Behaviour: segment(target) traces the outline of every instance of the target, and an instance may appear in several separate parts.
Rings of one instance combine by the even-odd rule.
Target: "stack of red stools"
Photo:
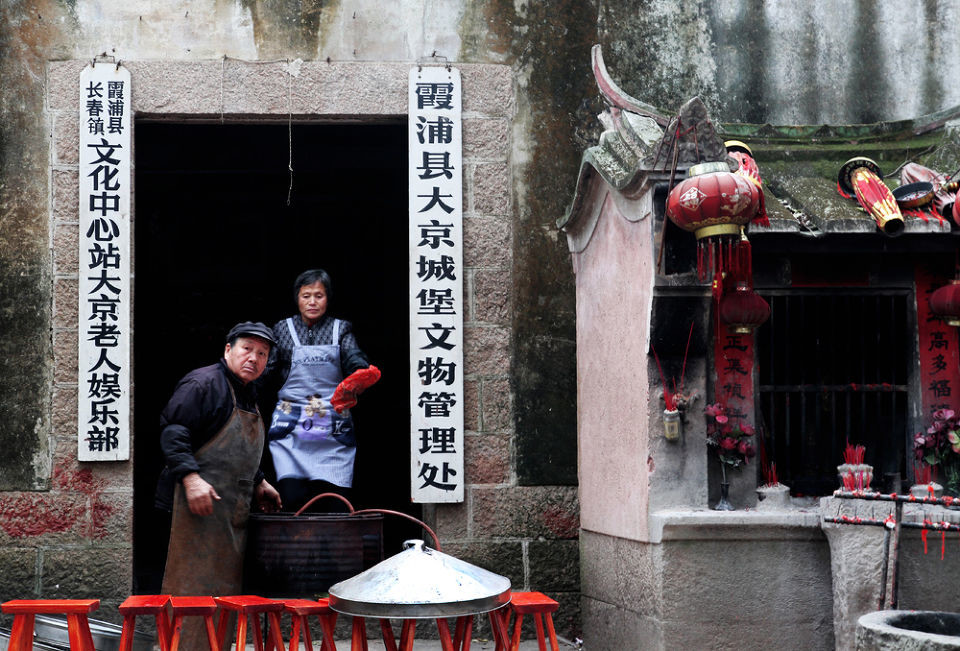
[[[256,651],[285,651],[280,626],[280,613],[285,612],[291,614],[292,624],[289,651],[298,651],[301,638],[307,651],[313,648],[308,619],[313,614],[319,618],[322,632],[321,651],[335,651],[334,634],[337,613],[330,608],[327,598],[314,601],[303,599],[273,600],[251,595],[217,597],[203,596],[135,595],[125,600],[118,608],[123,617],[120,651],[131,651],[136,616],[153,616],[156,622],[157,638],[161,651],[178,651],[183,618],[193,616],[204,617],[210,651],[219,651],[224,648],[230,613],[237,614],[237,649],[245,648],[248,627],[252,629]],[[15,615],[8,650],[13,651],[32,651],[35,614],[59,614],[67,617],[71,651],[95,651],[87,615],[99,607],[98,599],[15,600],[2,603],[2,612]],[[498,650],[518,651],[523,617],[533,615],[540,651],[547,651],[544,620],[552,651],[559,651],[552,615],[558,609],[559,603],[539,592],[513,592],[509,606],[490,613]],[[459,651],[470,649],[472,616],[458,618],[456,632],[452,641],[445,619],[437,619],[442,639]],[[366,638],[363,618],[354,617],[353,649],[365,649]],[[413,642],[414,620],[404,620],[399,649],[409,649]],[[381,621],[386,647],[397,649],[388,621]],[[268,635],[265,642],[259,619],[262,613],[268,618]],[[219,621],[213,619],[219,610]],[[510,636],[511,615],[513,632]]]
[[[299,638],[303,637],[308,651],[313,648],[307,619],[311,614],[319,617],[323,636],[322,651],[336,651],[333,639],[337,614],[329,608],[327,599],[313,601],[301,599],[275,600],[249,595],[219,597],[199,596],[135,595],[127,599],[117,608],[124,617],[119,651],[131,651],[137,615],[155,617],[158,644],[161,651],[179,651],[181,629],[184,618],[194,616],[203,617],[210,651],[219,651],[224,648],[230,613],[237,614],[237,648],[245,648],[248,626],[253,632],[253,642],[257,651],[285,651],[286,647],[281,636],[280,612],[289,612],[292,618],[291,651],[299,651]],[[15,600],[2,603],[2,612],[15,615],[9,646],[9,651],[32,651],[35,615],[67,615],[70,651],[95,651],[87,614],[99,608],[100,600],[93,599],[61,600]],[[267,641],[264,641],[259,619],[261,613],[268,617]],[[219,610],[219,620],[215,623],[214,619]]]

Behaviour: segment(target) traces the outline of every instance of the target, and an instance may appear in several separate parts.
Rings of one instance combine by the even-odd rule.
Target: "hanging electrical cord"
[[[264,60],[252,61],[241,59],[237,59],[223,55],[221,59],[220,100],[220,124],[225,125],[225,106],[224,93],[225,65],[228,59],[246,64],[254,64],[258,65],[282,63],[286,64],[286,73],[288,77],[287,90],[288,118],[288,161],[289,181],[286,205],[290,207],[294,180],[294,176],[292,152],[292,79],[295,75],[294,68],[299,71],[299,59],[294,61],[287,59]],[[329,57],[326,62],[330,63]]]
[[[293,186],[292,142],[292,79],[291,62],[287,60],[288,90],[288,159],[289,181],[288,192],[286,204],[289,208],[290,205]]]

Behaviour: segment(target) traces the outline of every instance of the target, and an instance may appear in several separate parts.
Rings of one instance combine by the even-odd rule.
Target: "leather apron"
[[[244,411],[237,406],[234,389],[231,384],[230,389],[234,404],[233,413],[221,430],[195,453],[200,476],[212,486],[221,499],[213,501],[213,513],[208,516],[197,516],[190,512],[182,484],[178,483],[175,490],[169,546],[161,593],[182,596],[222,596],[240,594],[242,587],[242,574],[247,531],[246,527],[254,488],[253,481],[260,463],[264,441],[264,430],[259,412]],[[184,621],[180,647],[184,649],[206,649],[206,631],[201,618],[188,618]]]
[[[270,449],[278,479],[295,478],[326,481],[342,487],[351,487],[356,446],[352,418],[348,409],[338,415],[330,404],[334,391],[343,378],[340,363],[339,333],[341,320],[334,320],[332,343],[325,345],[301,345],[291,317],[286,321],[293,343],[290,370],[286,381],[279,392],[268,435]]]

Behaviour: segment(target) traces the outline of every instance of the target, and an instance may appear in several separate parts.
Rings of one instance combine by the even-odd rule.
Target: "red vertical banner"
[[[754,402],[753,379],[754,357],[754,333],[744,334],[737,333],[722,323],[718,323],[715,344],[715,362],[717,374],[715,389],[715,401],[724,405],[727,415],[733,423],[741,426],[754,425]]]
[[[957,410],[960,405],[960,352],[958,348],[957,329],[946,324],[932,312],[929,303],[931,295],[939,288],[947,284],[949,275],[925,265],[918,265],[915,270],[915,290],[917,302],[918,352],[920,367],[922,402],[924,414],[924,424],[929,423],[929,416],[938,409],[945,408]]]

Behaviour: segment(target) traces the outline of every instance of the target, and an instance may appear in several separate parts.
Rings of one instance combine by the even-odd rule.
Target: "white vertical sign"
[[[129,71],[118,64],[95,63],[82,70],[80,77],[79,163],[79,289],[78,422],[78,457],[80,461],[109,461],[130,459],[130,284],[131,95]]]
[[[462,165],[461,113],[461,77],[458,69],[424,66],[411,69],[409,79],[409,258],[411,381],[411,494],[414,503],[462,502],[464,493],[463,364]]]

